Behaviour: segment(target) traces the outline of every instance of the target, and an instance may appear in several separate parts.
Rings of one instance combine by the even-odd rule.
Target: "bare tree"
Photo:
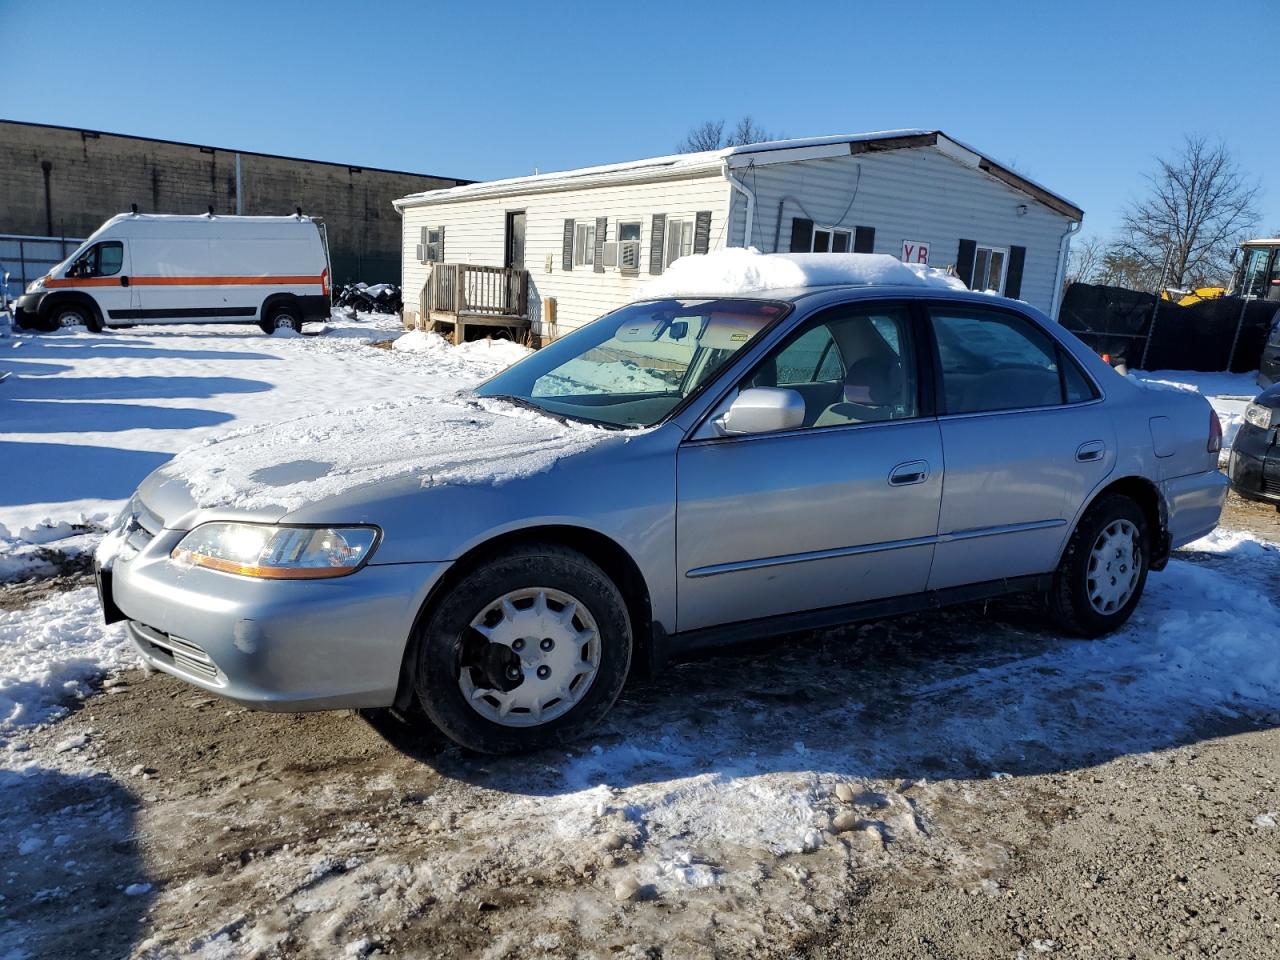
[[[1066,286],[1079,282],[1085,283],[1093,281],[1101,266],[1108,247],[1100,237],[1090,236],[1073,242],[1070,249],[1065,277]]]
[[[745,145],[779,138],[757,125],[751,116],[745,114],[726,135],[724,120],[709,120],[692,128],[677,148],[678,152],[695,152],[717,150],[725,147]]]
[[[1131,267],[1140,267],[1143,274],[1164,272],[1166,286],[1179,288],[1200,286],[1225,279],[1230,274],[1230,255],[1244,234],[1258,222],[1256,202],[1261,187],[1242,173],[1229,149],[1221,142],[1211,144],[1202,136],[1186,136],[1181,150],[1172,159],[1159,159],[1157,172],[1146,175],[1150,185],[1148,196],[1130,205],[1123,216],[1123,233],[1114,252]]]

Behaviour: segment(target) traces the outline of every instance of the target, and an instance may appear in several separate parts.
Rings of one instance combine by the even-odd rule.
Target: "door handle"
[[[1093,462],[1102,460],[1105,453],[1105,443],[1099,440],[1097,441],[1092,441],[1082,444],[1078,447],[1075,455],[1075,459],[1080,462]]]
[[[927,461],[917,460],[900,464],[893,468],[888,479],[889,484],[895,486],[901,486],[917,484],[925,482],[929,476],[929,465]]]
[[[120,285],[123,287],[127,287],[130,285],[130,281],[128,275],[120,276]]]

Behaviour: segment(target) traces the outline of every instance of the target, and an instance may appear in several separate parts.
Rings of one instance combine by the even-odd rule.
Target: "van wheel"
[[[267,319],[260,324],[261,328],[265,333],[270,334],[279,329],[289,329],[302,333],[302,320],[301,315],[296,308],[287,304],[273,307]]]
[[[1137,503],[1122,494],[1112,494],[1101,499],[1089,508],[1073,534],[1057,571],[1049,595],[1050,612],[1058,625],[1068,633],[1091,638],[1098,637],[1117,629],[1127,621],[1141,598],[1149,568],[1151,541],[1146,517]]]
[[[577,551],[554,545],[529,545],[502,553],[471,571],[442,598],[427,621],[417,642],[416,691],[423,710],[441,731],[462,747],[482,753],[503,754],[537,750],[565,743],[601,719],[619,695],[631,664],[632,633],[625,603],[617,587],[597,565]]]

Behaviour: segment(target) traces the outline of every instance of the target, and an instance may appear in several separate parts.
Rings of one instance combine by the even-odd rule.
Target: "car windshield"
[[[670,299],[632,304],[603,317],[558,340],[481,385],[476,391],[479,396],[508,398],[555,414],[615,427],[651,426],[662,421],[682,402],[714,378],[735,353],[751,342],[763,329],[788,311],[786,303],[733,299]]]

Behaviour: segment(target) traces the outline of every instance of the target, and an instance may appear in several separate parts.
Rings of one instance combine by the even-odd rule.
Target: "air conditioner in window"
[[[638,271],[640,266],[641,246],[638,240],[619,241],[618,263],[621,270],[626,271]]]
[[[614,267],[618,266],[619,246],[618,241],[606,241],[603,246],[603,266]]]

